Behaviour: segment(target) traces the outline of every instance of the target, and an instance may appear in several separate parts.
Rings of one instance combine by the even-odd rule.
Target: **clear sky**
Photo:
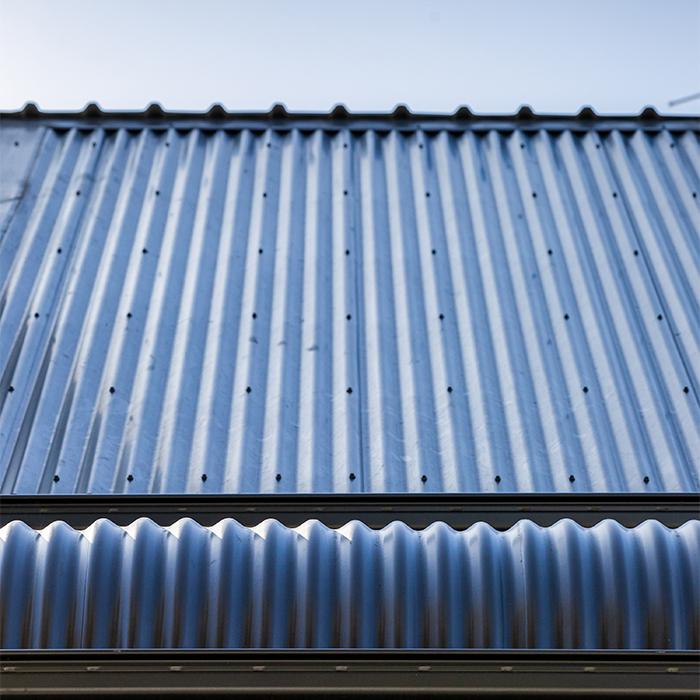
[[[94,100],[107,109],[139,109],[156,100],[169,109],[203,110],[216,101],[232,109],[268,109],[273,102],[284,102],[290,110],[326,110],[341,101],[354,110],[385,111],[402,101],[415,110],[452,111],[460,103],[482,112],[512,112],[525,102],[539,111],[571,112],[588,103],[601,112],[635,112],[648,103],[665,112],[700,113],[700,99],[678,108],[668,108],[668,100],[700,91],[700,0],[432,0],[428,1],[300,0],[235,1],[61,0],[0,0],[0,109],[14,109],[31,100],[46,109],[77,109]]]

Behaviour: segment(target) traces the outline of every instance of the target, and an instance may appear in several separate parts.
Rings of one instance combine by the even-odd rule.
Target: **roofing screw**
[[[533,192],[532,195],[533,198],[537,198],[537,193],[535,192]]]
[[[80,196],[81,192],[82,191],[78,190],[76,192],[76,196]]]
[[[351,387],[348,387],[346,391],[347,394],[352,394],[353,391]]]
[[[263,198],[266,198],[267,197],[267,193],[265,192],[263,192]]]
[[[206,474],[202,474],[201,477],[202,482],[206,482],[207,480],[207,476]]]
[[[62,248],[59,247],[57,250],[57,254],[61,254],[62,252]]]
[[[261,255],[263,254],[263,249],[261,248],[258,249],[258,254]]]
[[[351,314],[347,314],[346,317],[347,320],[350,321],[352,317]]]
[[[132,314],[131,312],[127,312],[126,317],[128,318],[132,318]]]
[[[436,255],[436,249],[432,249],[431,252],[432,255]]]
[[[426,483],[427,481],[427,477],[424,473],[421,477],[421,481],[422,483]]]
[[[18,147],[19,146],[19,142],[17,141],[15,141],[14,144],[15,147]]]
[[[39,313],[37,312],[34,313],[34,318],[39,318]]]
[[[548,249],[547,253],[551,256],[552,254],[553,256],[553,252],[552,249]]]
[[[525,148],[525,144],[523,143],[521,143],[520,146],[521,149],[524,149]]]
[[[350,255],[350,253],[349,249],[346,249],[345,251],[345,255],[348,256]]]
[[[250,394],[252,390],[250,386],[246,387],[246,393]]]
[[[452,393],[453,389],[452,386],[448,386],[447,389],[448,393]]]
[[[648,476],[644,476],[643,481],[646,484],[648,484],[650,480]]]
[[[14,391],[14,388],[11,384],[8,388],[8,392],[11,393],[15,392]]]
[[[257,318],[257,315],[254,311],[252,314],[252,318],[255,319]]]
[[[275,477],[275,478],[277,482],[281,481],[282,477],[283,476],[279,473],[277,473]]]
[[[683,393],[688,394],[689,392],[689,388],[688,386],[684,386],[683,389]]]
[[[696,192],[692,192],[692,196],[693,198],[697,198],[697,194]]]
[[[596,144],[595,147],[596,149],[600,149],[600,144]]]
[[[132,482],[134,478],[132,474],[129,474],[127,477],[127,481],[130,482]]]
[[[572,474],[569,475],[569,480],[571,483],[575,482],[575,476]]]
[[[444,320],[444,314],[440,313],[439,315],[439,319],[442,320]]]
[[[148,252],[147,248],[143,248],[142,250],[142,254],[147,254]]]
[[[352,471],[349,475],[349,477],[350,481],[354,481],[356,478],[356,476]]]
[[[344,143],[343,146],[343,148],[347,149],[348,148],[348,144],[346,143]]]
[[[583,392],[586,393],[588,393],[589,390],[587,386],[584,386],[583,388]]]
[[[348,190],[344,190],[343,193],[346,197],[348,194]]]
[[[564,320],[569,320],[569,318],[570,318],[568,313],[564,315]]]
[[[638,250],[634,250],[633,252],[635,256],[638,256],[639,255],[639,251]]]
[[[496,475],[495,478],[495,483],[499,484],[501,481],[501,477],[500,475]]]
[[[663,317],[662,314],[658,314],[657,316],[657,320],[661,321],[662,319],[663,321]]]
[[[116,391],[114,386],[110,386],[112,387],[109,387],[109,392],[110,394],[114,394],[115,392]]]
[[[58,474],[55,474],[53,477],[53,481],[56,483],[60,481],[60,478]]]
[[[428,197],[430,197],[430,192],[426,192],[426,197],[430,198]]]
[[[266,145],[267,148],[271,148],[271,144],[269,141]]]
[[[160,191],[159,190],[155,190],[155,195],[158,196],[160,195]]]
[[[617,198],[618,194],[617,196],[617,192],[613,192],[612,194],[613,198]]]

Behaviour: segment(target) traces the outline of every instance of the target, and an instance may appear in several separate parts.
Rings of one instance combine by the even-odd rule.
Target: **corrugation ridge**
[[[424,411],[432,413],[434,404],[433,383],[430,378],[430,366],[435,362],[434,355],[429,350],[425,306],[431,303],[432,294],[421,274],[421,260],[425,251],[416,242],[424,213],[420,210],[420,194],[412,181],[415,177],[414,164],[405,161],[405,138],[392,132],[381,140],[381,156],[384,166],[386,194],[388,252],[392,273],[392,296],[395,315],[397,385],[393,391],[387,393],[398,397],[396,413],[400,415],[401,437],[406,475],[406,490],[414,491],[423,478],[429,489],[440,488],[441,474],[433,474],[428,455],[429,451],[436,453],[435,431],[426,430]],[[382,330],[391,332],[390,327]]]
[[[595,257],[604,255],[605,241],[594,249],[591,243],[594,230],[584,227],[578,207],[580,192],[585,185],[581,166],[573,168],[582,159],[570,134],[565,134],[557,145],[549,141],[542,146],[548,157],[547,165],[552,191],[557,193],[557,218],[569,237],[570,245],[561,245],[561,258],[572,292],[571,298],[557,321],[566,334],[577,366],[577,377],[568,376],[574,409],[587,428],[583,438],[583,447],[586,452],[595,443],[598,460],[596,473],[588,475],[592,490],[600,490],[596,484],[603,483],[610,491],[622,487],[624,458],[620,452],[625,443],[629,444],[626,426],[617,396],[609,390],[615,385],[616,371],[614,333],[602,292],[603,284]],[[556,185],[553,179],[555,171],[564,171],[557,177]],[[620,430],[622,445],[614,438]]]
[[[100,249],[99,229],[98,222],[107,221],[112,217],[106,190],[109,180],[107,176],[117,158],[116,146],[106,158],[100,156],[95,170],[95,187],[84,201],[86,210],[81,223],[80,234],[73,243],[61,249],[61,254],[66,253],[65,277],[60,294],[54,329],[56,347],[46,382],[46,389],[36,421],[53,437],[48,438],[44,431],[34,430],[25,459],[29,463],[44,464],[43,469],[35,475],[43,493],[51,490],[51,478],[55,477],[55,482],[64,475],[58,474],[59,460],[68,428],[76,390],[79,385],[77,371],[82,337],[88,320],[87,311],[89,300],[89,294],[75,292],[77,288],[82,292],[85,285],[90,291],[91,260],[93,256],[86,251],[93,248]],[[90,136],[84,135],[82,149],[88,151],[105,149],[102,135]],[[71,489],[73,485],[69,481],[63,488]]]
[[[365,449],[366,455],[364,460],[368,491],[414,491],[406,473],[400,410],[400,403],[405,393],[401,384],[396,336],[397,332],[394,296],[395,292],[394,272],[388,237],[388,204],[386,186],[386,170],[382,155],[382,141],[387,136],[369,132],[361,138],[359,172],[361,192],[362,250],[358,252],[363,273],[362,294],[364,333],[364,364],[366,368],[366,383],[362,388],[362,396],[366,397]],[[347,387],[345,401],[350,402],[358,400],[349,392]]]
[[[265,492],[275,490],[284,492],[295,491],[298,487],[297,461],[298,447],[298,432],[291,427],[299,424],[300,398],[300,377],[297,371],[301,364],[302,346],[301,321],[302,283],[305,260],[303,251],[306,208],[307,152],[305,138],[295,129],[286,138],[268,134],[266,138],[269,148],[280,151],[280,182],[279,205],[277,209],[277,232],[275,262],[269,321],[258,308],[244,309],[254,319],[253,328],[269,322],[270,330],[270,356],[267,369],[268,399],[265,408],[261,457],[260,491]]]
[[[559,463],[555,468],[544,431],[546,419],[540,412],[549,408],[548,415],[553,413],[548,404],[546,387],[536,381],[536,377],[546,378],[548,374],[540,358],[540,352],[547,334],[540,326],[541,313],[538,308],[541,302],[541,291],[539,287],[537,267],[531,245],[531,239],[523,225],[524,215],[519,211],[523,196],[519,189],[514,170],[514,166],[505,136],[490,134],[486,157],[492,180],[492,205],[500,222],[498,242],[508,274],[510,295],[517,322],[509,325],[513,327],[508,344],[516,376],[521,377],[517,384],[517,399],[528,452],[527,458],[532,476],[528,488],[551,491],[557,489],[555,477],[559,474],[559,483],[566,483],[564,476],[566,465]]]
[[[659,256],[652,255],[649,246],[656,248],[656,237],[651,228],[652,216],[640,217],[640,210],[646,210],[643,206],[637,207],[628,205],[628,199],[636,199],[641,205],[635,185],[634,169],[625,154],[621,136],[614,132],[611,136],[615,147],[607,164],[613,182],[619,182],[622,198],[623,212],[620,216],[631,232],[644,254],[645,268],[648,274],[648,307],[644,308],[646,319],[644,336],[647,342],[639,345],[642,350],[647,350],[645,357],[650,376],[656,386],[655,397],[657,401],[650,404],[652,409],[662,401],[669,407],[673,406],[672,389],[666,377],[672,367],[678,373],[685,363],[683,353],[678,352],[677,344],[668,326],[669,315],[661,288],[673,289],[673,284],[661,285],[657,277],[660,270],[669,281],[671,273],[653,262]],[[671,466],[680,463],[690,464],[690,455],[682,435],[683,421],[669,420],[669,409],[659,420],[663,434],[667,435],[670,449],[675,452],[669,459]],[[672,487],[683,488],[683,473],[676,473],[677,481]],[[680,376],[678,383],[677,395],[680,395],[684,377]],[[657,325],[654,331],[648,330],[651,324]],[[697,427],[688,426],[697,433]],[[635,314],[630,317],[635,320]]]
[[[467,205],[466,214],[467,231],[464,237],[468,247],[460,250],[467,280],[475,280],[476,289],[471,285],[468,301],[474,315],[478,319],[473,330],[469,329],[464,333],[474,332],[477,349],[485,346],[483,353],[479,353],[478,371],[482,377],[477,390],[486,405],[488,441],[491,447],[493,468],[500,470],[496,476],[505,476],[506,480],[504,490],[516,490],[513,458],[506,420],[501,403],[502,383],[497,340],[498,335],[493,326],[493,314],[488,300],[494,297],[492,284],[489,280],[489,255],[488,246],[484,244],[485,222],[475,167],[477,145],[475,136],[468,135],[459,142],[459,176],[462,187],[462,201]],[[466,366],[470,364],[468,355],[464,360]],[[497,303],[497,293],[492,303]]]
[[[568,175],[567,182],[575,202],[573,210],[575,225],[581,231],[590,231],[589,237],[592,243],[587,249],[594,277],[591,282],[596,327],[600,327],[600,341],[608,350],[604,353],[596,353],[607,359],[600,389],[606,389],[605,398],[609,404],[619,451],[618,472],[621,481],[623,465],[631,460],[639,475],[634,482],[626,485],[628,489],[640,488],[642,474],[654,474],[657,470],[653,459],[649,459],[653,448],[642,425],[643,416],[637,407],[648,404],[638,398],[639,392],[646,393],[647,386],[641,367],[648,364],[648,354],[638,359],[639,350],[644,351],[643,345],[629,341],[634,335],[643,337],[643,331],[636,322],[635,306],[638,299],[628,278],[622,249],[616,234],[622,221],[619,209],[610,210],[612,198],[616,197],[619,186],[614,177],[608,176],[613,182],[602,181],[602,172],[605,168],[606,150],[601,151],[603,156],[594,154],[601,146],[597,139],[574,139],[566,137],[559,154]],[[645,444],[645,450],[638,449],[639,444]],[[627,325],[627,332],[618,329]],[[641,465],[635,464],[637,460],[643,461]]]
[[[532,350],[528,352],[533,368],[531,383],[537,398],[535,404],[544,432],[541,438],[551,469],[549,485],[553,491],[581,489],[581,485],[573,486],[580,480],[584,481],[583,488],[591,488],[590,477],[586,468],[581,441],[571,425],[573,409],[571,393],[568,389],[564,358],[556,351],[558,330],[564,322],[562,291],[559,279],[558,268],[563,248],[560,231],[551,226],[556,192],[547,192],[547,199],[538,198],[544,188],[540,187],[543,181],[539,165],[533,157],[538,149],[551,148],[551,144],[545,133],[526,138],[522,135],[514,134],[501,142],[507,166],[508,200],[515,211],[510,213],[521,258],[519,269],[522,291],[518,296],[527,321],[521,325],[525,333],[532,334],[529,325],[535,325],[535,337],[530,340]]]
[[[139,186],[139,180],[144,178],[150,165],[148,149],[152,139],[143,134],[135,138],[121,130],[106,138],[112,141],[109,174],[99,195],[102,202],[90,236],[84,239],[75,264],[75,290],[82,292],[74,295],[68,312],[79,324],[79,330],[70,333],[69,321],[63,335],[64,351],[71,359],[70,377],[76,384],[75,398],[64,440],[61,481],[54,490],[69,492],[74,489],[84,491],[89,489],[95,467],[93,462],[105,407],[103,397],[107,392],[111,377],[105,381],[104,374],[110,362],[110,348],[120,344],[119,334],[123,321],[117,317],[117,308],[122,304],[128,272],[128,255],[125,250],[134,235],[128,221],[142,205],[144,188]],[[124,383],[121,379],[118,384],[120,392],[124,392]],[[74,343],[74,349],[70,352],[70,343]]]
[[[55,153],[52,163],[40,185],[45,205],[31,210],[29,232],[25,234],[13,267],[8,274],[8,289],[14,287],[16,291],[8,303],[8,307],[0,324],[0,357],[4,366],[22,325],[26,323],[28,327],[23,345],[14,370],[14,381],[20,391],[9,409],[5,409],[0,417],[0,435],[6,438],[2,453],[14,452],[16,435],[20,428],[21,417],[26,410],[26,398],[32,391],[32,378],[38,370],[37,357],[44,357],[46,348],[48,307],[43,303],[42,290],[50,282],[50,267],[44,257],[49,246],[48,241],[57,226],[55,222],[49,223],[47,211],[50,204],[59,211],[63,206],[60,202],[62,191],[69,187],[70,175],[78,158],[75,136],[72,132],[65,140],[66,145]],[[59,187],[62,180],[66,181],[64,187]],[[70,172],[61,176],[65,168]],[[72,154],[74,160],[66,162]]]
[[[676,188],[669,173],[669,157],[667,153],[675,143],[659,145],[660,138],[655,139],[654,150],[646,138],[638,139],[623,139],[627,160],[637,167],[629,167],[638,188],[643,192],[646,208],[651,214],[648,218],[659,233],[654,236],[664,254],[664,268],[669,284],[662,284],[656,280],[658,266],[648,260],[659,299],[670,325],[671,337],[691,384],[697,387],[699,380],[695,367],[700,357],[700,324],[693,324],[692,319],[700,318],[700,286],[696,283],[700,275],[700,245],[697,233],[700,229],[700,209],[696,206],[693,212],[691,194],[688,187],[684,193]],[[664,192],[667,200],[659,196],[655,197],[654,192]],[[688,204],[687,211],[682,203],[684,199]],[[694,221],[687,220],[686,211]],[[643,146],[635,147],[640,139]]]
[[[246,252],[249,246],[248,230],[250,213],[249,201],[252,196],[253,177],[243,177],[248,172],[253,172],[256,164],[253,156],[255,144],[251,132],[245,130],[236,138],[229,178],[230,187],[225,198],[230,205],[227,209],[222,232],[222,252],[218,255],[212,303],[212,317],[207,333],[205,367],[210,368],[205,374],[198,407],[197,430],[195,434],[195,447],[191,456],[196,465],[207,465],[207,482],[203,482],[199,473],[190,468],[188,491],[224,492],[234,490],[227,454],[230,440],[230,424],[237,367],[236,349],[242,332],[242,315],[244,311],[238,301],[242,293],[246,269]]]
[[[412,395],[412,403],[417,406],[418,421],[417,446],[423,464],[414,479],[420,478],[426,491],[459,491],[477,489],[476,474],[468,482],[459,469],[460,464],[474,465],[473,438],[468,410],[465,406],[468,389],[465,384],[463,370],[459,363],[459,354],[453,351],[449,341],[455,342],[455,334],[448,328],[453,321],[449,291],[452,287],[449,250],[443,215],[443,203],[439,187],[435,181],[437,174],[434,162],[437,157],[438,143],[422,135],[401,137],[403,166],[397,161],[398,170],[408,170],[412,197],[414,208],[401,207],[403,229],[412,233],[413,245],[403,247],[403,255],[408,273],[405,285],[413,297],[408,318],[418,317],[413,327],[412,340],[413,354],[411,362],[415,375],[416,389]],[[410,403],[402,408],[410,416]],[[421,281],[420,289],[413,283],[414,278]],[[402,241],[396,240],[394,244],[400,250]]]

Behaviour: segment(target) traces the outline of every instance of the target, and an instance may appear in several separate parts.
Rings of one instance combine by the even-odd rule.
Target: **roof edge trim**
[[[267,111],[231,111],[220,103],[214,103],[208,109],[201,111],[167,110],[155,101],[142,110],[103,110],[97,102],[88,103],[82,110],[69,111],[61,110],[42,110],[36,103],[28,102],[20,109],[0,111],[0,119],[44,120],[78,122],[111,121],[139,122],[162,126],[169,122],[184,123],[201,121],[218,127],[231,122],[257,122],[274,126],[303,122],[313,124],[332,123],[338,128],[351,122],[355,125],[382,123],[388,126],[409,125],[432,125],[469,127],[478,124],[521,126],[560,124],[568,126],[579,124],[588,128],[600,124],[623,128],[626,123],[632,128],[648,127],[663,128],[669,125],[700,129],[700,115],[662,115],[652,106],[646,106],[637,114],[599,114],[590,106],[583,106],[576,114],[556,113],[538,113],[525,104],[513,114],[475,113],[467,104],[459,106],[451,113],[414,112],[406,104],[399,104],[390,112],[352,112],[343,104],[337,104],[327,112],[289,111],[283,103],[276,103]]]

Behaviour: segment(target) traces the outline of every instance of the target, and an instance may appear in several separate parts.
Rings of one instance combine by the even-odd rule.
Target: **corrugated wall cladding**
[[[688,491],[700,489],[700,145],[697,131],[586,129],[462,131],[245,129],[63,128],[40,125],[3,129],[7,197],[0,211],[0,485],[3,493]]]
[[[2,547],[1,644],[3,648],[273,647],[278,648],[555,648],[692,649],[700,646],[700,521],[691,521],[673,531],[653,520],[629,530],[610,520],[588,530],[567,519],[545,529],[525,520],[503,533],[481,523],[459,533],[440,522],[418,532],[397,521],[377,532],[356,521],[334,531],[313,520],[292,530],[271,519],[249,529],[228,518],[208,529],[186,518],[165,529],[144,518],[125,528],[100,519],[82,533],[59,521],[39,532],[16,520],[0,530]]]

